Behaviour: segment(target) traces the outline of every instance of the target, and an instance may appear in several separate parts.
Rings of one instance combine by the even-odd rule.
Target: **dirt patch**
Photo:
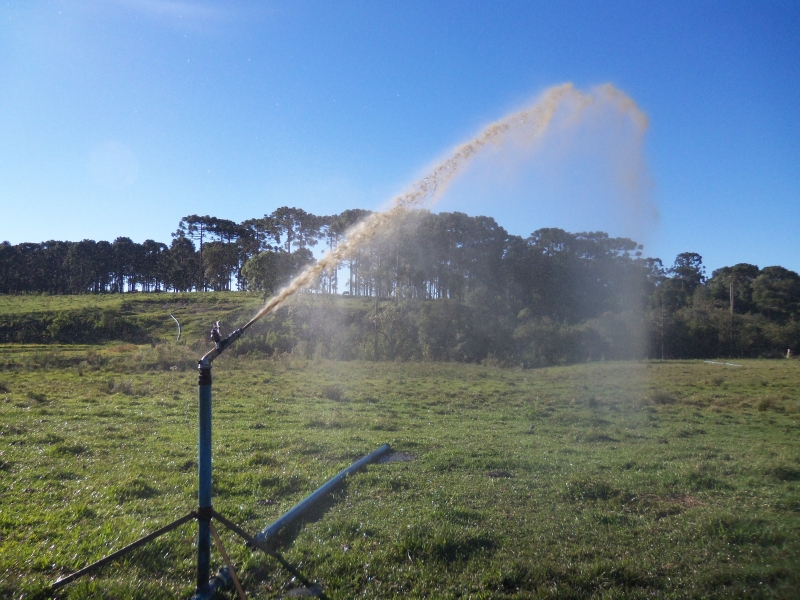
[[[663,501],[678,504],[684,507],[689,508],[704,505],[701,501],[694,497],[689,495],[681,495],[668,498],[664,498]]]

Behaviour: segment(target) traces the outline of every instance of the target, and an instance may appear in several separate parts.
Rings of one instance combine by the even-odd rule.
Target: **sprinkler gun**
[[[204,354],[198,362],[200,369],[206,368],[210,368],[210,363],[224,351],[228,347],[234,343],[244,332],[244,328],[237,329],[232,332],[227,337],[223,339],[221,335],[221,329],[220,322],[216,321],[212,327],[211,334],[211,338],[215,344],[215,348]]]
[[[327,599],[323,591],[311,582],[296,568],[287,561],[271,546],[272,538],[289,523],[298,517],[348,476],[389,451],[389,444],[385,445],[366,457],[358,461],[327,482],[283,516],[255,536],[250,535],[216,511],[212,505],[211,441],[212,389],[211,364],[226,348],[236,341],[249,326],[258,319],[254,319],[242,327],[231,332],[226,338],[222,338],[220,322],[214,322],[210,335],[216,346],[201,357],[198,363],[199,418],[198,445],[198,505],[195,510],[171,523],[139,539],[119,550],[57,581],[49,588],[48,593],[52,593],[76,579],[120,558],[139,547],[190,521],[198,521],[197,548],[196,588],[191,600],[211,600],[217,592],[233,583],[241,600],[247,600],[232,564],[212,523],[212,518],[244,539],[247,543],[273,557],[307,588],[316,589],[317,598]],[[210,554],[212,537],[226,564],[214,577],[210,577]]]

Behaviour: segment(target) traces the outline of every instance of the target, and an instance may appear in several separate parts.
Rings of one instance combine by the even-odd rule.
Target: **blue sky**
[[[646,255],[661,257],[668,265],[680,251],[700,252],[708,270],[739,262],[800,268],[800,3],[794,2],[202,2],[112,0],[107,1],[7,2],[0,7],[0,239],[15,243],[62,239],[150,238],[166,242],[182,216],[196,212],[241,221],[291,204],[321,215],[353,208],[378,209],[451,147],[475,134],[483,125],[527,104],[546,88],[569,80],[583,90],[609,81],[633,97],[651,120],[644,147],[658,218],[632,224],[602,169],[604,155],[615,141],[596,135],[583,141],[592,151],[546,159],[517,160],[507,169],[502,156],[479,164],[456,184],[438,208],[491,215],[510,232],[524,236],[541,227],[560,227],[573,231],[601,229],[644,242]]]

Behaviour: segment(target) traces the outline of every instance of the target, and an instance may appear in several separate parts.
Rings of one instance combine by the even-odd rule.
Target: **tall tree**
[[[758,276],[760,271],[757,266],[745,263],[740,263],[730,267],[723,267],[712,272],[712,276],[707,282],[709,292],[713,298],[726,302],[731,313],[747,313],[754,309],[752,295],[752,283]]]
[[[114,257],[113,261],[114,283],[114,290],[121,293],[125,291],[125,284],[128,280],[128,291],[132,291],[130,283],[134,276],[134,267],[136,250],[134,242],[130,238],[124,237],[117,237],[112,244]]]
[[[678,255],[675,260],[673,267],[669,270],[670,274],[677,280],[681,282],[681,286],[685,293],[691,294],[699,285],[704,284],[705,278],[705,268],[702,263],[702,258],[699,254],[691,252],[686,252]]]
[[[199,242],[199,257],[196,276],[198,290],[206,291],[204,258],[203,256],[205,240],[208,235],[210,229],[216,219],[208,215],[204,216],[194,214],[183,217],[179,223],[178,230],[172,234],[173,239],[183,237]]]
[[[779,266],[770,266],[763,269],[753,282],[753,300],[757,309],[769,317],[784,321],[791,317],[800,317],[800,276],[795,272]]]
[[[142,244],[142,257],[140,269],[140,274],[143,291],[159,291],[164,283],[164,273],[163,264],[165,256],[168,252],[168,248],[165,244],[149,239]]]
[[[217,241],[213,241],[206,244],[205,272],[205,280],[211,287],[214,291],[221,291],[230,289],[233,276],[236,272],[238,265],[238,249],[236,244]]]
[[[97,284],[98,277],[96,257],[97,243],[93,240],[83,240],[72,245],[68,254],[71,293],[79,294],[89,292],[98,293]]]
[[[17,254],[16,247],[11,245],[8,241],[3,241],[0,245],[0,294],[10,294],[20,292],[19,271],[20,264]]]
[[[184,236],[179,236],[174,238],[168,252],[167,285],[175,291],[191,291],[193,287],[196,287],[197,281],[196,275],[199,261],[192,240]]]

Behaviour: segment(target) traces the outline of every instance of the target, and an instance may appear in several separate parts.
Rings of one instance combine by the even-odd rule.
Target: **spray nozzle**
[[[219,352],[220,349],[220,343],[222,339],[221,334],[221,329],[220,322],[216,321],[213,325],[211,331],[211,338],[215,343],[216,347]]]
[[[216,321],[212,328],[211,338],[215,343],[217,354],[221,353],[230,345],[240,337],[244,330],[244,328],[235,330],[223,339],[221,333],[220,321]]]

